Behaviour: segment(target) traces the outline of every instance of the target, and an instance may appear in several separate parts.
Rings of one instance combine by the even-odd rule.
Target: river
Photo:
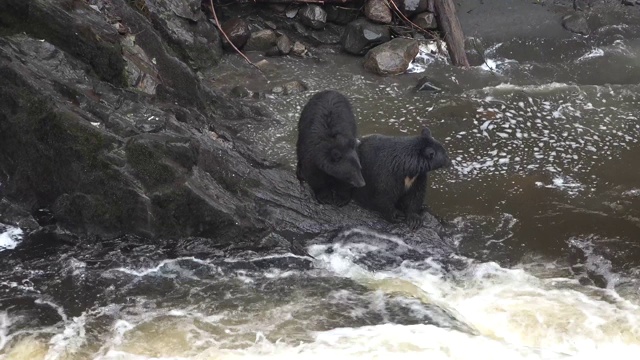
[[[636,358],[640,350],[640,152],[640,27],[605,27],[587,38],[515,40],[483,45],[486,63],[468,70],[453,69],[440,58],[421,54],[406,75],[382,78],[363,73],[358,58],[327,52],[322,61],[272,57],[271,86],[295,79],[304,81],[311,91],[287,96],[269,96],[261,101],[281,119],[276,125],[246,131],[263,145],[267,157],[283,162],[293,169],[297,117],[308,98],[316,91],[331,88],[344,92],[354,103],[360,134],[412,135],[427,125],[449,150],[455,166],[433,173],[426,203],[449,225],[449,240],[457,250],[446,259],[405,257],[413,248],[398,237],[357,229],[344,231],[331,244],[311,241],[307,247],[313,261],[289,253],[272,257],[172,256],[140,239],[76,247],[62,254],[41,247],[31,258],[12,253],[22,236],[20,229],[0,225],[0,261],[4,262],[0,284],[0,359],[325,359],[329,357],[368,359],[555,359]],[[237,60],[226,60],[219,81],[260,83],[237,71]],[[425,75],[445,91],[437,93],[412,91],[418,79]]]

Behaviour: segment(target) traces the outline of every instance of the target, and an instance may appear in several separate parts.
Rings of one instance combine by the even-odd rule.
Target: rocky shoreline
[[[352,205],[340,209],[318,205],[289,169],[261,156],[257,146],[243,133],[249,124],[267,127],[275,121],[274,116],[250,101],[236,100],[221,91],[205,74],[215,73],[215,66],[228,49],[200,0],[143,2],[124,0],[59,1],[47,0],[6,0],[0,3],[0,134],[0,223],[21,227],[27,240],[77,243],[86,238],[113,239],[127,234],[149,239],[193,238],[217,248],[238,248],[264,251],[275,248],[301,253],[296,243],[349,228],[362,227],[397,235],[411,243],[428,243],[445,253],[452,247],[439,235],[440,223],[430,217],[426,227],[411,234],[404,225],[391,225],[380,220],[378,216]],[[345,47],[347,30],[359,33],[344,51],[361,56],[381,46],[392,47],[410,61],[415,54],[418,42],[427,40],[419,30],[401,34],[402,26],[383,25],[356,18],[362,9],[354,5],[353,11],[325,11],[328,20],[320,31],[312,16],[302,21],[299,5],[294,17],[289,6],[232,2],[220,7],[218,15],[225,26],[241,16],[251,32],[242,50],[272,56],[326,56],[317,49]],[[620,2],[590,1],[584,10],[574,10],[572,1],[557,1],[546,6],[518,1],[517,15],[536,5],[560,24],[564,15],[574,12],[584,16],[590,29],[609,24],[621,13],[620,21],[635,20],[640,6],[623,6]],[[476,1],[463,1],[459,10],[466,36],[474,36],[473,24],[466,17],[488,6]],[[377,63],[364,66],[382,74],[397,74],[405,70],[383,70]],[[300,83],[274,92],[278,94],[306,90]],[[473,4],[480,4],[471,12],[462,11]],[[268,61],[258,65],[268,72]],[[379,26],[387,27],[379,38]],[[564,37],[572,34],[561,28]],[[365,58],[354,58],[366,64]]]

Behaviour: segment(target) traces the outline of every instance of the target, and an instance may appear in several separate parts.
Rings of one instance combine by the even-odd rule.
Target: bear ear
[[[424,137],[430,138],[431,137],[431,133],[429,129],[430,128],[425,127],[421,132],[421,136]]]

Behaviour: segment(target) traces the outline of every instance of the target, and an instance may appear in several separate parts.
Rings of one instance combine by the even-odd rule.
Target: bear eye
[[[435,155],[435,151],[434,149],[429,147],[429,148],[424,149],[424,156],[429,160],[433,160],[433,159]]]
[[[342,156],[341,152],[335,149],[331,151],[331,159],[333,162],[337,162],[341,160]]]

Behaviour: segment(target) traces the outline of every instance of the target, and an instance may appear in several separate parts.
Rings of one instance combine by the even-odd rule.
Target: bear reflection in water
[[[326,90],[313,95],[302,110],[298,125],[297,156],[297,168],[296,172],[299,182],[306,181],[311,187],[318,202],[324,204],[333,204],[339,206],[345,206],[351,200],[352,190],[365,185],[361,171],[361,166],[356,152],[357,138],[357,129],[355,119],[350,102],[345,96],[336,91]]]
[[[364,207],[379,212],[387,221],[394,222],[404,220],[413,231],[423,225],[422,210],[428,182],[428,172],[441,168],[450,167],[451,161],[444,146],[433,138],[429,129],[424,127],[420,135],[398,137],[379,135],[370,135],[362,138],[357,150],[360,162],[362,166],[362,172],[366,185],[354,190],[354,199]]]

